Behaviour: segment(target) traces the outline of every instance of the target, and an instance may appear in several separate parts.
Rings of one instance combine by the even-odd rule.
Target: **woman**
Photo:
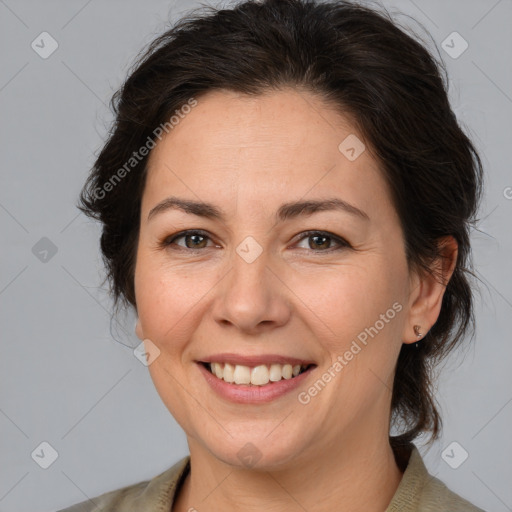
[[[435,439],[442,427],[429,381],[430,367],[460,343],[473,319],[471,287],[466,274],[470,264],[469,228],[478,207],[482,186],[481,159],[457,122],[449,104],[439,65],[420,44],[400,30],[386,15],[349,2],[318,3],[301,0],[268,0],[242,3],[231,9],[205,11],[187,18],[152,43],[114,98],[116,122],[81,195],[81,209],[103,223],[101,246],[115,298],[135,307],[138,317],[136,332],[143,343],[149,371],[160,397],[187,434],[190,455],[151,480],[116,490],[65,510],[69,511],[212,511],[223,510],[480,511],[428,473],[413,440],[423,432]]]

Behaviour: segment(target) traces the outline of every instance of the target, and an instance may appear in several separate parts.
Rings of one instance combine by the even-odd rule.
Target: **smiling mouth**
[[[273,382],[278,382],[282,380],[290,380],[317,366],[313,364],[303,365],[280,364],[260,365],[253,367],[242,365],[234,365],[227,363],[218,363],[200,362],[207,370],[219,379],[231,384],[255,386],[264,386]]]

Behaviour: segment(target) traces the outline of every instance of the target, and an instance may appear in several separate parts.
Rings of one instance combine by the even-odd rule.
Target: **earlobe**
[[[434,263],[431,273],[426,273],[419,277],[419,292],[410,307],[409,314],[409,321],[405,327],[406,331],[403,335],[403,343],[409,344],[418,342],[425,337],[425,336],[438,319],[441,309],[442,301],[446,288],[456,266],[458,251],[458,244],[453,236],[449,236],[439,239],[440,256]]]
[[[414,325],[413,330],[414,328],[414,332],[418,339],[418,340],[422,338],[424,335],[423,331],[422,333],[421,330],[421,326],[419,325]]]
[[[421,325],[416,324],[412,326],[412,333],[406,333],[403,339],[403,344],[411,344],[420,342],[424,337],[428,334],[429,328],[425,328]],[[407,331],[411,330],[407,327]]]

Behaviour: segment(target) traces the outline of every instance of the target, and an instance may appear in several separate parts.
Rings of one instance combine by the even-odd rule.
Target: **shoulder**
[[[140,482],[117,489],[108,492],[58,511],[59,512],[138,512],[142,510],[149,511],[156,507],[161,510],[162,505],[170,508],[177,488],[182,478],[188,470],[190,457],[187,456],[165,471],[159,474],[150,480]]]
[[[424,512],[430,511],[447,512],[484,512],[484,511],[452,491],[442,482],[435,477],[429,476],[429,479],[422,490],[419,496],[419,505],[418,510]]]
[[[452,491],[440,480],[429,474],[418,449],[412,444],[410,448],[411,452],[408,463],[398,488],[386,511],[387,512],[485,512]]]

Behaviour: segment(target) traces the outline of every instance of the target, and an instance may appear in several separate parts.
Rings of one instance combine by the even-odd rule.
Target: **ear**
[[[137,320],[135,328],[135,332],[138,338],[142,341],[144,338],[143,334],[142,329],[141,323],[139,317],[137,317]]]
[[[432,272],[420,276],[416,271],[410,280],[411,286],[411,294],[409,308],[409,317],[404,327],[402,338],[403,343],[409,344],[417,342],[425,336],[438,319],[445,290],[455,268],[458,254],[458,244],[453,236],[447,236],[439,239],[438,244],[440,251],[440,255],[431,265]],[[420,337],[416,334],[414,326],[419,326]]]

